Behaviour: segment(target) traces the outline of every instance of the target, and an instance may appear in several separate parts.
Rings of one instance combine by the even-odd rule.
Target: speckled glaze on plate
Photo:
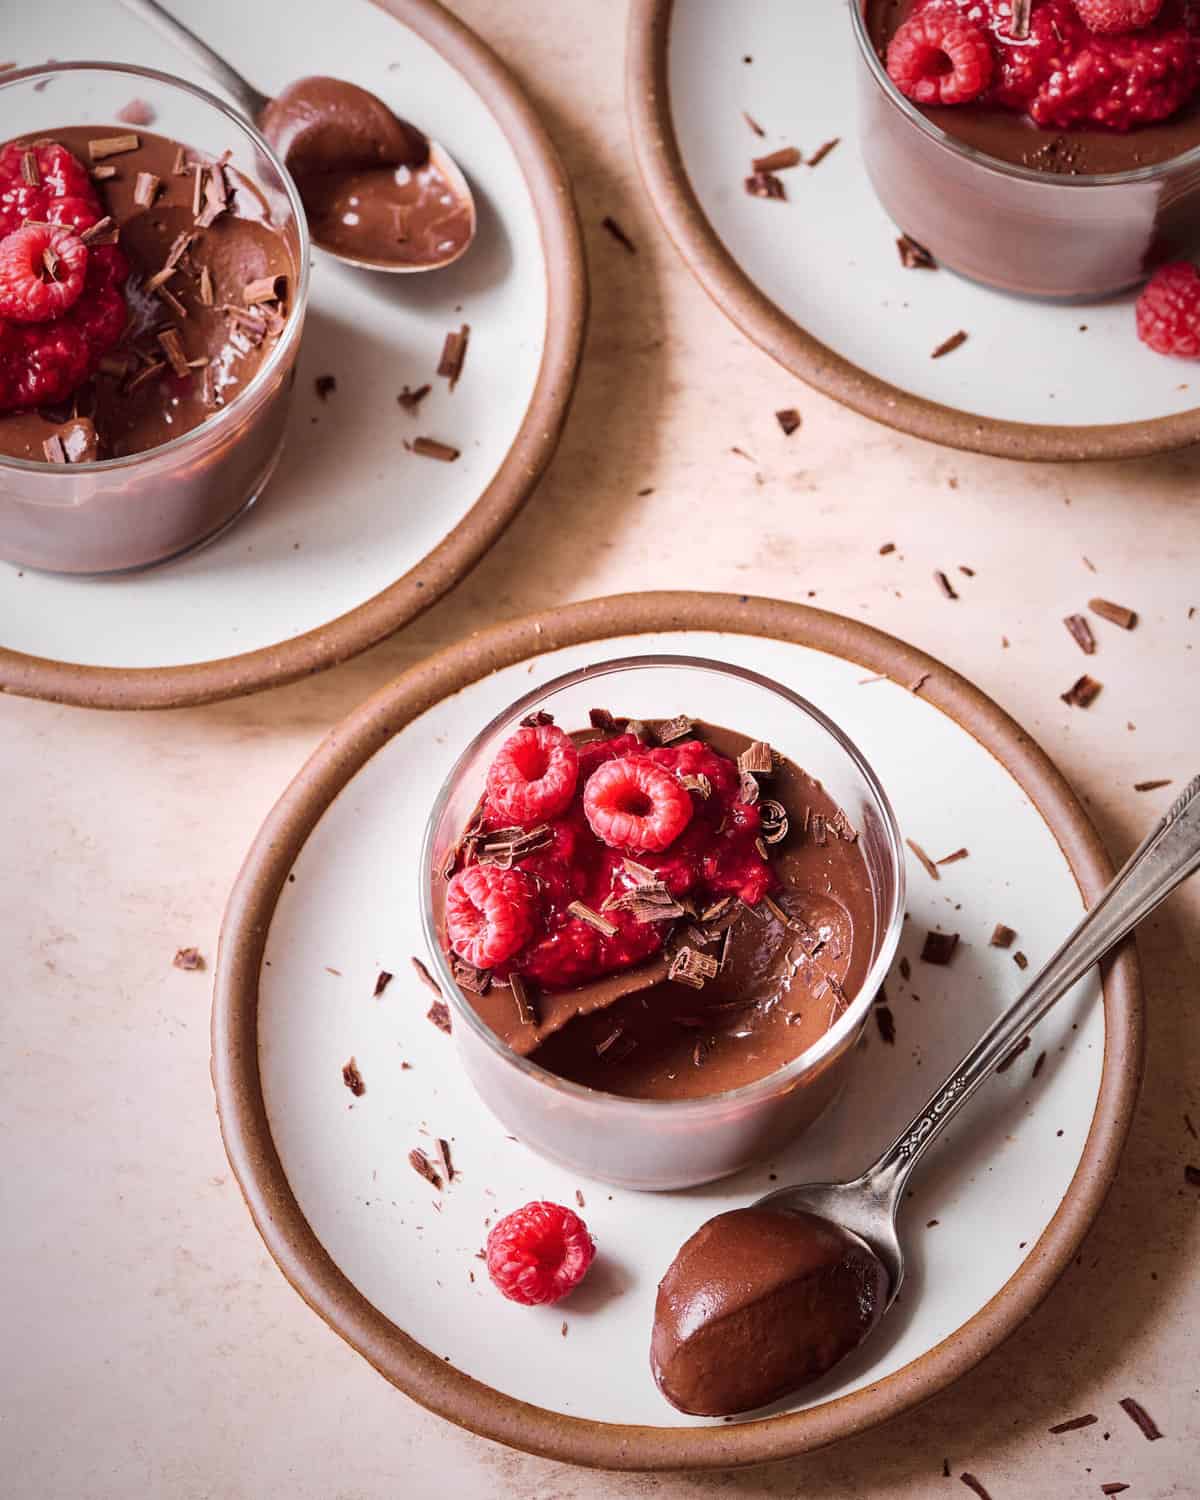
[[[443,140],[471,179],[479,204],[479,233],[470,253],[453,267],[418,279],[371,275],[317,254],[287,442],[279,469],[261,501],[224,536],[186,558],[141,574],[94,579],[55,577],[0,563],[0,690],[95,708],[173,707],[235,696],[305,676],[359,653],[413,619],[469,571],[514,517],[553,456],[574,387],[586,318],[587,286],[578,222],[564,168],[534,109],[502,62],[436,0],[344,0],[335,28],[319,0],[295,0],[284,27],[272,10],[228,0],[172,0],[178,14],[268,91],[318,67],[370,87]],[[211,85],[203,72],[113,0],[71,11],[72,55],[114,55]],[[28,14],[6,57],[31,66],[62,50],[63,5],[50,4]],[[470,323],[471,341],[462,378],[453,392],[434,373],[447,330]],[[460,446],[463,457],[448,465],[413,455],[403,445],[420,434]],[[415,418],[396,405],[396,393],[429,381],[434,388]],[[70,105],[50,88],[37,96],[49,129]],[[334,373],[338,390],[320,401],[314,380]]]
[[[740,596],[664,593],[594,600],[497,627],[430,658],[369,699],[320,745],[262,826],[229,900],[215,972],[212,1071],[225,1146],[257,1227],[285,1276],[321,1317],[402,1391],[445,1418],[503,1443],[573,1463],[621,1469],[711,1468],[773,1460],[831,1443],[907,1410],[953,1382],[1022,1323],[1072,1259],[1110,1184],[1133,1111],[1141,1065],[1143,1005],[1134,952],[1126,945],[1100,979],[1093,974],[1039,1028],[1031,1050],[989,1088],[924,1169],[903,1221],[912,1267],[902,1302],[870,1345],[803,1399],[730,1423],[678,1415],[654,1391],[646,1355],[655,1284],[681,1242],[704,1219],[782,1182],[848,1174],[869,1160],[1022,982],[1011,953],[987,945],[994,924],[1006,921],[1036,965],[1108,881],[1112,867],[1086,814],[1047,756],[993,702],[933,658],[863,624],[802,606]],[[712,1186],[674,1194],[634,1194],[577,1179],[505,1135],[455,1066],[454,1042],[425,1020],[431,998],[408,961],[421,952],[417,900],[421,833],[444,768],[493,713],[566,669],[631,653],[687,653],[746,665],[802,690],[853,738],[878,771],[905,831],[938,858],[965,844],[971,851],[934,881],[911,862],[904,954],[912,979],[888,978],[896,1045],[871,1028],[846,1093],[817,1127],[776,1159]],[[476,1254],[490,1219],[536,1196],[573,1203],[578,1189],[601,1254],[583,1289],[556,1309],[520,1309],[492,1292]],[[408,1149],[448,1136],[458,1176],[441,1198],[407,1164]],[[952,968],[919,962],[924,929],[938,925],[963,934]],[[357,1099],[344,1088],[340,1069],[353,1055],[367,1088]],[[379,971],[396,976],[376,998]]]
[[[1200,441],[1200,385],[1190,364],[1153,355],[1135,337],[1132,293],[1097,304],[1055,305],[1005,295],[944,272],[905,270],[896,251],[897,230],[876,200],[860,157],[856,113],[857,47],[847,0],[792,4],[785,0],[746,0],[724,7],[704,0],[631,0],[628,19],[626,88],[632,145],[647,192],[675,246],[705,290],[743,332],[788,370],[845,405],[881,423],[946,446],[1011,458],[1063,461],[1147,456]],[[834,137],[840,144],[817,166],[782,171],[788,202],[751,198],[742,188],[753,157],[790,144],[810,155]],[[961,328],[968,343],[943,359],[930,360],[932,350]],[[760,123],[765,136],[754,135],[741,111]]]

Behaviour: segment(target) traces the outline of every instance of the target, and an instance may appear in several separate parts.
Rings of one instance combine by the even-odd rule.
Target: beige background
[[[224,896],[262,815],[319,737],[371,690],[429,651],[506,616],[610,591],[681,585],[809,599],[896,632],[974,678],[1046,745],[1081,792],[1119,858],[1174,792],[1134,793],[1133,782],[1200,770],[1200,532],[1195,513],[1200,454],[1105,467],[1037,468],[947,453],[880,429],[800,386],[735,333],[681,266],[642,195],[630,154],[622,108],[623,7],[575,0],[456,0],[455,8],[509,59],[544,115],[576,181],[592,276],[593,320],[575,408],[555,464],[525,512],[478,572],[405,634],[337,672],[242,702],[160,715],[112,716],[10,699],[0,708],[0,951],[3,955],[0,1492],[11,1497],[287,1497],[736,1495],[916,1497],[969,1494],[941,1465],[975,1472],[997,1500],[1097,1496],[1104,1481],[1129,1482],[1128,1500],[1197,1495],[1200,1190],[1184,1184],[1183,1165],[1200,1159],[1182,1114],[1200,1123],[1200,881],[1162,908],[1141,938],[1151,1020],[1146,1088],[1116,1187],[1076,1266],[1007,1347],[920,1412],[828,1453],[757,1471],[695,1478],[591,1475],[508,1452],[440,1423],[391,1389],[307,1311],[266,1258],[222,1156],[207,1075],[209,975],[172,970],[174,949],[193,942],[213,956]],[[1059,621],[1098,592],[1142,611],[1131,635],[1096,621],[1100,652],[1086,665],[1106,686],[1090,711],[1068,710],[1057,698],[1086,664]],[[1168,1436],[1149,1445],[1115,1404],[1126,1393],[1141,1398]],[[1102,1418],[1093,1428],[1052,1438],[1049,1425],[1088,1410]],[[639,245],[630,257],[599,226],[611,212]],[[930,575],[939,566],[955,574],[962,600],[943,600]],[[784,440],[771,413],[794,404],[804,428]]]

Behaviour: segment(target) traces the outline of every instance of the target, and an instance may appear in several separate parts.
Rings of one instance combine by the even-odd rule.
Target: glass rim
[[[893,961],[905,919],[906,867],[898,820],[880,780],[855,743],[814,704],[764,674],[716,659],[667,653],[614,658],[571,670],[528,692],[492,718],[468,743],[456,760],[435,797],[422,841],[420,863],[422,929],[428,951],[457,1015],[496,1057],[535,1083],[598,1108],[702,1115],[720,1106],[751,1104],[790,1088],[840,1050],[867,1015]],[[848,758],[865,783],[883,827],[894,874],[894,898],[875,958],[857,994],[840,1018],[791,1062],[748,1084],[696,1099],[656,1100],[609,1093],[572,1082],[513,1052],[481,1019],[455,981],[439,939],[432,903],[433,839],[462,770],[488,738],[529,711],[550,694],[593,678],[651,667],[674,667],[736,677],[770,692],[811,719]]]
[[[1074,189],[1154,183],[1200,162],[1200,144],[1161,162],[1117,172],[1072,175],[1050,174],[999,159],[978,150],[940,128],[899,91],[881,61],[870,36],[865,17],[865,0],[850,0],[851,22],[859,48],[877,84],[906,119],[937,145],[998,176],[1047,187]]]
[[[299,339],[309,291],[311,244],[305,211],[293,178],[272,146],[245,115],[210,91],[163,70],[123,63],[87,60],[45,64],[13,71],[0,75],[0,93],[15,84],[62,73],[90,71],[147,79],[190,95],[217,111],[238,128],[278,172],[297,224],[299,239],[295,297],[283,333],[248,385],[231,402],[189,431],[139,453],[70,464],[64,468],[41,461],[0,455],[0,468],[25,473],[51,473],[66,477],[82,474],[107,473],[153,461],[161,456],[180,453],[228,427],[245,404],[269,380]]]

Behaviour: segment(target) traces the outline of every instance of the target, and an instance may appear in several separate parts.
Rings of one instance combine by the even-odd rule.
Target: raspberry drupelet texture
[[[1160,354],[1193,359],[1200,358],[1200,271],[1191,262],[1176,262],[1164,266],[1155,273],[1141,293],[1136,306],[1136,320],[1139,339]]]
[[[487,793],[492,806],[513,824],[527,827],[556,816],[568,806],[575,789],[578,773],[578,753],[571,739],[557,726],[551,724],[523,728],[506,741],[490,767],[487,779]]]
[[[646,758],[628,758],[611,761],[595,770],[584,787],[583,809],[592,830],[605,844],[632,854],[662,853],[685,831],[693,815],[692,799],[677,777]]]
[[[78,235],[103,217],[103,209],[87,172],[68,150],[50,141],[27,146],[14,142],[0,150],[0,412],[64,402],[94,373],[101,358],[118,343],[124,332],[127,312],[123,289],[130,268],[118,245],[84,245]],[[26,157],[32,158],[32,171],[22,169]]]
[[[448,885],[446,895],[446,921],[448,938],[454,952],[476,968],[491,968],[512,957],[530,939],[534,923],[534,889],[529,877],[519,870],[504,870],[493,866],[473,865],[453,876]]]
[[[917,103],[927,105],[957,105],[980,98],[992,79],[994,59],[987,33],[965,19],[952,5],[936,4],[916,12],[899,27],[887,51],[887,71],[902,93]]]
[[[526,1305],[550,1304],[561,1300],[581,1282],[595,1255],[595,1244],[582,1219],[570,1209],[549,1201],[532,1202],[501,1219],[489,1232],[486,1249],[487,1265],[492,1282],[507,1299]]]
[[[1117,34],[1142,28],[1154,21],[1162,9],[1163,0],[1073,0],[1080,17],[1091,32],[1102,34]]]

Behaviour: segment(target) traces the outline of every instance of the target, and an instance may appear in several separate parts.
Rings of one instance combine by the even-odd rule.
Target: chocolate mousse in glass
[[[164,73],[83,62],[29,70],[0,78],[0,558],[64,573],[105,573],[136,569],[181,554],[215,536],[248,507],[266,485],[280,454],[307,298],[309,237],[296,189],[258,132],[213,97]],[[12,275],[29,293],[28,307],[12,292]],[[70,278],[78,257],[83,287]]]
[[[766,678],[721,664],[686,658],[643,658],[605,664],[559,679],[513,706],[485,729],[455,766],[433,810],[425,844],[425,929],[438,977],[450,1000],[460,1059],[479,1092],[506,1127],[536,1149],[595,1177],[637,1188],[666,1189],[712,1180],[746,1165],[812,1122],[842,1084],[871,1002],[894,953],[902,917],[903,867],[894,817],[876,780],[855,748],[812,706]]]
[[[1072,0],[932,0],[942,14],[956,12],[986,37],[991,58],[991,77],[980,96],[956,103],[921,102],[904,94],[889,72],[887,55],[899,28],[931,5],[931,0],[853,0],[851,15],[857,46],[859,114],[864,162],[877,196],[899,228],[948,268],[1001,290],[1063,300],[1096,299],[1140,283],[1157,265],[1187,254],[1200,238],[1200,65],[1191,0],[1166,0],[1150,26],[1118,35],[1090,33]],[[1134,69],[1142,81],[1129,86],[1130,71],[1112,60],[1132,58],[1140,49]]]

